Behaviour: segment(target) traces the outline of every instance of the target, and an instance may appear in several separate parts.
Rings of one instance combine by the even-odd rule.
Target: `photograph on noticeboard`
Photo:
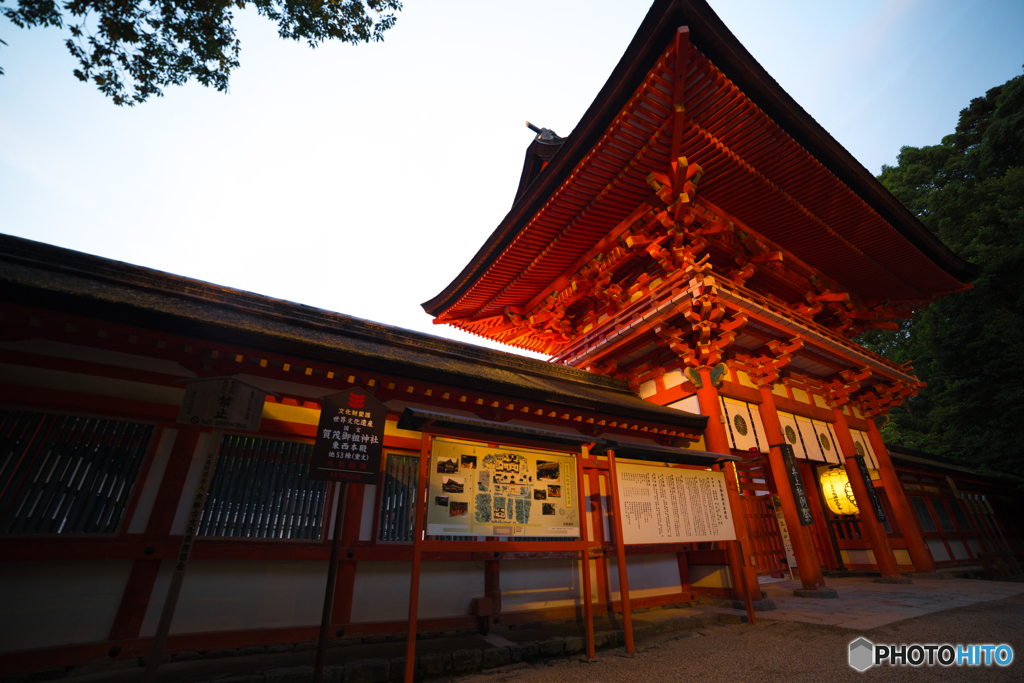
[[[547,485],[547,498],[561,498],[562,494],[560,485]]]
[[[464,485],[465,479],[461,477],[444,476],[442,483],[442,491],[452,494],[460,494],[464,493]]]
[[[437,474],[454,474],[458,468],[456,461],[452,458],[443,458],[437,460]]]
[[[533,496],[534,500],[542,500],[542,501],[547,499],[547,492],[543,489],[534,489]]]
[[[538,482],[545,481],[554,481],[556,482],[560,480],[560,468],[558,462],[553,462],[538,460],[536,465]]]
[[[476,456],[472,455],[467,455],[463,454],[461,457],[461,467],[469,469],[477,469],[477,460]]]
[[[441,507],[448,507],[449,503],[449,496],[435,496],[435,505]]]
[[[548,516],[556,514],[556,505],[553,503],[542,503],[542,515]]]
[[[453,517],[464,516],[468,515],[468,502],[453,501],[449,503],[448,509],[449,511],[449,516]]]

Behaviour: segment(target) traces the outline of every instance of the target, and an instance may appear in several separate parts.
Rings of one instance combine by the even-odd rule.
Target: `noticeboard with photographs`
[[[575,462],[572,456],[512,447],[492,448],[467,442],[436,439],[433,445],[429,473],[428,522],[427,533],[431,535],[546,537],[578,537],[580,516],[576,499]]]

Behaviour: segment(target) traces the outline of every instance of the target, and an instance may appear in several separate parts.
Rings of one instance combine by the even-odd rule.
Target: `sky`
[[[278,39],[274,23],[246,10],[236,15],[242,60],[226,94],[194,84],[166,89],[165,96],[132,108],[117,108],[91,85],[78,82],[60,29],[19,29],[0,18],[0,64],[7,74],[0,77],[0,232],[439,336],[495,346],[452,328],[434,325],[419,304],[438,294],[458,274],[510,209],[531,134],[525,120],[569,135],[615,66],[650,6],[646,1],[408,1],[382,43],[318,47]],[[936,144],[956,126],[958,112],[977,96],[1023,72],[1024,2],[1004,0],[709,0],[712,7],[769,74],[873,174],[895,161],[901,146]]]

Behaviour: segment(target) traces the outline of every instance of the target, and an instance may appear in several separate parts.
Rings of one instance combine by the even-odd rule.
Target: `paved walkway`
[[[914,579],[910,585],[874,583],[871,578],[850,577],[846,578],[826,578],[826,585],[839,593],[838,599],[811,599],[794,597],[793,590],[801,587],[798,581],[779,581],[762,584],[762,589],[776,605],[776,610],[756,614],[757,618],[829,625],[850,629],[865,630],[936,612],[1004,598],[1024,592],[1024,583],[965,579],[947,579],[941,580]]]

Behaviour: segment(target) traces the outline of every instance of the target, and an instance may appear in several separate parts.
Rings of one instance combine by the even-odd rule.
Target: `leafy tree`
[[[64,27],[66,21],[70,35],[65,44],[80,66],[73,72],[80,81],[91,81],[117,105],[132,105],[146,101],[151,95],[161,96],[164,85],[181,85],[193,77],[205,86],[226,91],[231,71],[239,65],[240,44],[232,23],[234,11],[244,9],[251,4],[261,14],[278,23],[280,37],[306,41],[312,48],[331,38],[350,43],[379,41],[396,20],[395,13],[402,8],[400,0],[203,0],[65,0],[62,7],[54,0],[16,0],[15,7],[3,6],[7,0],[0,0],[1,13],[19,28],[42,26]]]
[[[918,376],[929,385],[920,394],[892,412],[883,433],[890,442],[955,457],[975,465],[1024,475],[1024,443],[1018,430],[1024,423],[1024,213],[1024,76],[1019,76],[975,99],[962,111],[955,132],[934,146],[901,148],[897,166],[884,166],[878,179],[950,248],[982,269],[971,290],[946,297],[925,308],[898,331],[867,334],[859,341],[898,362],[913,360]]]

